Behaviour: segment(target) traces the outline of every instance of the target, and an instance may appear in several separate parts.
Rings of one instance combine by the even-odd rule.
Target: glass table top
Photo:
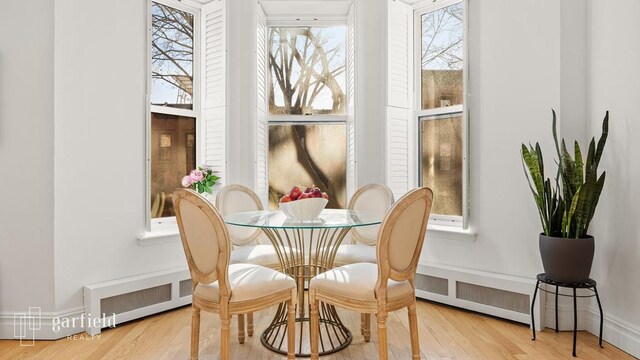
[[[255,211],[236,213],[228,215],[224,219],[227,224],[239,226],[261,228],[303,229],[322,228],[339,228],[367,226],[380,224],[385,214],[377,212],[355,210],[335,209],[324,209],[318,219],[311,221],[297,221],[288,219],[284,213],[278,210],[268,211]]]

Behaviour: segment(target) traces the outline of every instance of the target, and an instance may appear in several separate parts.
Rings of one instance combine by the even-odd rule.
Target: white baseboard
[[[574,325],[574,309],[572,304],[566,304],[559,303],[558,308],[558,327],[559,331],[573,331]],[[591,318],[588,312],[588,305],[578,303],[577,312],[577,331],[589,331],[591,328]],[[556,329],[555,310],[555,302],[554,295],[550,294],[547,298],[546,311],[544,321],[542,325],[551,329]]]
[[[85,311],[84,307],[79,307],[57,312],[41,312],[37,310],[40,308],[31,308],[31,314],[27,308],[23,311],[12,313],[0,313],[0,339],[22,339],[23,343],[27,344],[35,340],[53,340],[62,338],[79,333],[84,332],[85,328],[83,322]]]
[[[640,328],[624,320],[612,315],[610,315],[605,312],[604,317],[603,339],[609,343],[617,347],[635,357],[640,358]],[[584,310],[586,323],[590,326],[586,329],[595,336],[599,336],[600,313],[597,308],[589,308]]]
[[[603,339],[607,342],[617,347],[635,357],[640,358],[640,328],[624,320],[604,312]],[[578,331],[587,331],[597,337],[599,336],[600,328],[600,314],[598,309],[588,305],[578,303],[577,311]],[[573,331],[574,324],[573,305],[559,304],[558,309],[559,331]],[[547,327],[555,329],[555,304],[553,294],[547,298],[549,302],[546,307],[546,315],[545,322]]]

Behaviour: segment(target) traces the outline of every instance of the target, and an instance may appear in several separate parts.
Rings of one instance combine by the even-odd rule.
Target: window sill
[[[151,231],[146,231],[142,236],[138,237],[137,241],[139,246],[148,246],[168,243],[179,242],[180,238],[179,230],[176,224],[156,228],[155,226]]]
[[[433,239],[454,240],[468,242],[474,242],[476,239],[476,233],[472,228],[467,229],[463,229],[449,226],[433,225],[428,225],[427,232],[427,236],[429,239]]]

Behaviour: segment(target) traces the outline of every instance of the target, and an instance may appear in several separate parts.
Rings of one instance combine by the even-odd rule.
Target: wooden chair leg
[[[254,321],[253,312],[247,314],[247,335],[249,336],[253,336],[254,332]]]
[[[365,342],[369,342],[370,340],[371,332],[370,328],[371,318],[371,314],[367,313],[363,313],[362,316],[361,332],[364,337]]]
[[[376,313],[377,321],[378,337],[379,359],[382,360],[388,360],[388,355],[387,332],[386,323],[387,317],[387,313]]]
[[[319,359],[319,350],[318,346],[319,338],[319,317],[318,308],[319,304],[315,297],[315,290],[310,290],[309,293],[310,315],[310,336],[311,360],[315,360]]]
[[[199,348],[199,343],[200,321],[200,308],[196,307],[197,306],[192,306],[192,317],[191,340],[191,360],[198,360]]]
[[[221,314],[220,316],[221,320],[221,335],[220,358],[222,360],[229,360],[230,338],[230,316]]]
[[[410,335],[411,340],[412,358],[414,360],[419,360],[420,358],[419,340],[418,333],[417,316],[416,309],[416,305],[415,301],[408,306],[408,315]]]
[[[288,309],[288,324],[287,328],[288,342],[288,360],[295,360],[295,305],[293,300],[287,301]],[[292,296],[295,298],[295,291]]]
[[[245,341],[245,315],[243,314],[239,314],[237,315],[238,321],[238,342],[242,345]]]

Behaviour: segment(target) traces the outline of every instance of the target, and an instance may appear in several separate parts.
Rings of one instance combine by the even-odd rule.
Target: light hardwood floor
[[[548,329],[540,333],[536,341],[531,341],[529,326],[510,322],[425,301],[418,301],[418,310],[420,345],[423,359],[571,359],[572,332],[562,332],[558,334]],[[37,341],[35,347],[20,347],[16,341],[0,340],[0,359],[189,359],[191,307],[185,307],[140,320],[123,324],[114,329],[104,330],[100,336],[92,338],[85,334],[79,335],[74,339],[64,339],[56,341]],[[354,333],[354,340],[348,348],[324,359],[344,360],[349,359],[377,359],[377,333],[373,325],[371,343],[365,343],[359,331],[360,314],[340,311],[343,320]],[[283,359],[261,346],[259,335],[271,320],[272,310],[255,314],[257,332],[241,346],[234,335],[231,344],[231,358],[240,360]],[[388,335],[390,359],[402,360],[409,359],[411,354],[406,310],[388,314]],[[578,335],[578,359],[635,359],[606,342],[601,350],[597,343],[597,337],[582,331]],[[200,354],[202,359],[217,359],[219,351],[218,316],[202,312]],[[234,316],[232,326],[232,335],[238,333]]]

